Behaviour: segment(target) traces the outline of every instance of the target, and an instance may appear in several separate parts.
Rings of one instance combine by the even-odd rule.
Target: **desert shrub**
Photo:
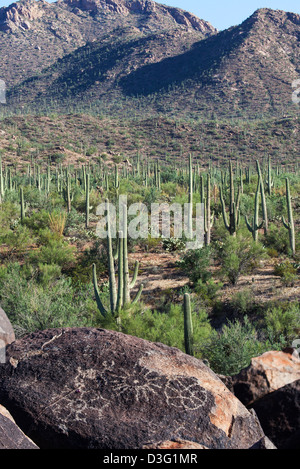
[[[60,266],[56,264],[45,264],[39,263],[38,266],[38,272],[37,276],[38,282],[39,283],[45,286],[45,287],[49,285],[55,280],[59,279],[61,276],[61,266]]]
[[[289,248],[289,238],[288,231],[282,226],[278,227],[274,224],[270,224],[268,231],[264,236],[264,243],[267,248],[276,250],[277,253],[282,254],[288,254]]]
[[[216,257],[221,266],[221,272],[229,281],[233,285],[235,285],[241,275],[245,275],[253,272],[258,266],[261,260],[265,257],[266,253],[264,247],[259,242],[255,242],[252,237],[250,237],[242,232],[238,232],[236,236],[227,235],[225,241],[218,244],[216,252],[217,252]]]
[[[274,273],[280,277],[282,282],[284,286],[294,286],[297,280],[297,269],[293,263],[289,260],[286,260],[286,261],[276,264],[274,268]]]
[[[75,258],[74,254],[75,248],[71,246],[66,242],[62,240],[49,239],[47,244],[43,245],[36,251],[31,252],[29,256],[30,260],[35,264],[40,264],[38,263],[47,264],[55,264],[65,268],[71,263],[74,262]]]
[[[243,322],[236,320],[233,322],[229,321],[223,327],[216,338],[214,337],[207,348],[203,352],[203,357],[207,359],[212,370],[219,374],[230,376],[235,374],[250,364],[252,358],[270,350],[272,345],[268,342],[260,339],[254,325],[249,320],[245,315]],[[281,347],[272,344],[273,349],[278,349]]]
[[[269,338],[275,341],[283,340],[286,346],[291,346],[294,339],[299,338],[300,328],[300,307],[298,302],[296,303],[290,303],[286,305],[282,305],[274,306],[270,307],[266,312],[264,320],[265,326],[267,330]]]
[[[239,315],[248,315],[248,316],[257,309],[257,305],[255,301],[255,296],[253,292],[250,288],[246,288],[233,294],[230,301],[231,305],[234,310],[235,313]]]
[[[14,263],[2,268],[0,274],[0,299],[1,305],[6,312],[13,325],[26,332],[32,332],[53,327],[93,327],[99,325],[99,314],[93,298],[93,289],[91,284],[83,286],[82,285],[76,289],[72,288],[70,279],[63,277],[53,280],[45,284],[40,282],[33,276],[28,276],[28,271],[22,269],[18,264]]]
[[[122,332],[154,342],[159,342],[169,346],[176,347],[185,352],[184,339],[184,331],[183,310],[181,305],[176,305],[170,304],[164,312],[152,311],[149,309],[144,310],[141,305],[135,305],[129,309],[121,312],[121,324]],[[201,349],[210,339],[214,332],[210,324],[206,311],[202,308],[192,313],[193,323],[193,327],[195,355],[201,357]],[[112,319],[102,322],[103,326],[109,328],[118,329],[119,325]]]
[[[211,255],[211,251],[209,246],[206,246],[199,249],[195,249],[187,250],[183,255],[179,261],[177,262],[177,266],[188,276],[191,282],[195,283],[199,280],[202,280],[204,282],[208,281],[212,276],[210,271],[209,271]]]
[[[14,229],[7,232],[5,236],[4,235],[1,241],[7,245],[10,252],[11,253],[15,252],[18,253],[26,251],[29,247],[34,241],[32,237],[29,229],[21,224],[18,224]]]
[[[162,245],[163,249],[167,251],[168,252],[180,251],[184,250],[185,246],[185,242],[181,239],[175,238],[171,237],[173,238],[163,239]]]
[[[202,300],[210,302],[214,300],[216,298],[217,294],[222,287],[223,287],[223,283],[221,282],[216,282],[212,279],[209,279],[205,282],[200,279],[196,282],[195,288],[195,292]]]
[[[49,227],[49,212],[43,209],[43,210],[36,211],[31,213],[30,216],[26,217],[22,223],[26,226],[35,233],[37,234],[39,231]]]

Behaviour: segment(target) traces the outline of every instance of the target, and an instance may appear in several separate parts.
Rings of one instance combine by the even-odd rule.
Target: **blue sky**
[[[256,9],[266,7],[268,8],[284,10],[300,14],[300,4],[299,0],[230,0],[226,1],[222,0],[207,0],[203,1],[195,0],[167,0],[158,2],[168,5],[178,7],[191,12],[200,18],[208,21],[219,30],[225,29],[231,26],[239,24],[251,15]],[[10,0],[0,0],[0,6],[7,6],[13,2]]]

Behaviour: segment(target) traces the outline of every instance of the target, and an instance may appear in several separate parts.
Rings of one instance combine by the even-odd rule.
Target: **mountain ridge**
[[[84,24],[92,24],[95,29],[71,47],[59,50],[63,41],[59,42],[57,57],[53,54],[52,61],[44,61],[43,66],[39,63],[29,77],[12,83],[8,95],[8,103],[15,108],[20,104],[38,109],[44,105],[59,110],[74,106],[97,106],[111,113],[115,107],[122,109],[126,104],[135,111],[142,110],[155,114],[166,113],[171,116],[181,112],[187,116],[212,115],[241,117],[243,115],[253,117],[266,114],[275,115],[298,111],[292,101],[292,82],[300,76],[300,14],[265,8],[257,10],[241,24],[218,32],[204,20],[205,32],[199,30],[202,20],[195,25],[178,23],[171,14],[164,23],[159,25],[156,16],[152,27],[153,15],[175,11],[184,18],[190,17],[187,12],[162,5],[149,0],[59,0],[50,11],[65,11],[76,19],[83,14]],[[48,8],[45,1],[24,0],[20,3],[25,6],[39,4],[39,8]],[[114,24],[110,18],[119,18]]]

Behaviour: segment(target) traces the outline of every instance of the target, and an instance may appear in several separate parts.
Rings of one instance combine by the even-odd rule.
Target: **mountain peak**
[[[152,0],[60,0],[57,2],[59,5],[64,4],[73,9],[75,13],[79,11],[88,11],[94,13],[116,13],[124,16],[128,16],[134,14],[138,14],[152,16],[158,20],[162,14],[175,24],[199,31],[208,36],[218,31],[206,21],[200,19],[191,13],[181,9],[160,4]]]

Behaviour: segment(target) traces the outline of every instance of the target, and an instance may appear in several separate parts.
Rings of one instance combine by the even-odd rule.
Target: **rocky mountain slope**
[[[23,48],[23,53],[27,59],[17,61],[18,47],[15,54],[8,53],[8,71],[0,70],[9,87],[8,102],[15,109],[21,105],[33,109],[49,109],[64,110],[76,107],[80,110],[94,107],[108,114],[121,115],[128,113],[190,117],[209,116],[260,118],[266,115],[281,115],[298,112],[299,107],[292,102],[292,82],[299,78],[300,64],[300,15],[277,10],[264,9],[258,10],[241,24],[218,33],[211,25],[184,11],[145,1],[61,0],[54,4],[25,0],[25,2],[0,10],[0,22],[3,30],[0,42],[2,51],[9,51],[13,43]],[[15,11],[14,24],[10,23],[8,11]],[[30,9],[32,17],[28,20],[26,14]],[[31,49],[25,46],[29,40]],[[22,13],[15,14],[21,8]]]
[[[144,33],[166,30],[182,30],[194,33],[199,40],[216,32],[215,28],[208,23],[183,10],[160,5],[150,0],[138,0],[134,1],[122,0],[60,0],[54,3],[49,3],[44,0],[22,0],[0,10],[0,51],[2,59],[0,66],[0,77],[6,81],[9,88],[13,85],[39,72],[63,56],[88,43],[100,39],[115,28],[131,26]]]

